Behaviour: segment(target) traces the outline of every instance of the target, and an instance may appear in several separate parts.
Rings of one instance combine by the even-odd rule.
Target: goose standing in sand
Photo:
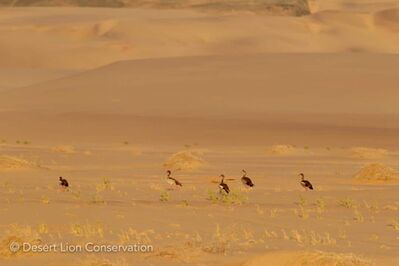
[[[300,173],[299,176],[301,177],[301,181],[300,182],[301,186],[305,188],[305,190],[306,192],[309,188],[309,190],[313,190],[313,187],[310,181],[306,180],[305,181],[305,177],[303,173]]]
[[[222,179],[219,185],[220,193],[223,193],[224,190],[224,193],[229,194],[230,190],[227,184],[223,182],[225,181],[224,180],[225,176],[223,174],[219,176],[222,178]]]
[[[169,169],[167,172],[167,180],[166,180],[169,185],[174,186],[178,186],[182,187],[182,183],[181,183],[177,180],[175,178],[171,177],[171,172]]]
[[[62,188],[67,189],[69,186],[69,184],[67,180],[62,177],[59,177],[59,183]]]
[[[244,186],[245,184],[245,186],[250,188],[254,187],[254,184],[250,178],[246,176],[247,174],[248,173],[244,170],[242,170],[243,174],[243,175],[241,179],[241,180]]]

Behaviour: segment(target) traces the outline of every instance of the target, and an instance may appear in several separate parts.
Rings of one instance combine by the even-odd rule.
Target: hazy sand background
[[[399,202],[398,198],[399,126],[399,1],[356,0],[264,1],[174,1],[169,3],[154,1],[1,1],[0,16],[0,139],[0,265],[320,265],[340,262],[344,265],[396,265],[399,245]],[[36,243],[151,243],[155,250],[148,254],[10,254],[8,247],[12,241]],[[217,181],[220,173],[236,180],[228,180],[233,195],[224,199],[217,199]],[[174,169],[174,176],[184,184],[182,190],[170,191],[164,179],[166,168]],[[316,191],[305,193],[299,184],[299,172],[304,172],[315,185]],[[256,185],[252,191],[245,190],[239,180],[242,168],[246,169]],[[57,184],[60,174],[71,182],[70,192],[60,191]],[[80,7],[99,3],[108,7]]]

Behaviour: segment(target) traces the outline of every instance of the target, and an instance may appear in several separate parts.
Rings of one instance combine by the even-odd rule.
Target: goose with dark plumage
[[[167,171],[167,176],[166,180],[168,184],[174,187],[178,186],[182,187],[182,183],[181,183],[176,179],[171,176],[171,174],[172,174],[170,170]]]
[[[67,180],[62,177],[59,177],[59,183],[62,188],[67,189],[69,186],[69,184]]]
[[[305,191],[309,190],[313,190],[313,186],[310,181],[306,180],[305,181],[305,177],[303,173],[300,173],[299,176],[301,177],[301,181],[300,182],[301,186],[305,188]]]
[[[252,181],[248,176],[247,178],[247,173],[244,169],[243,171],[242,169],[243,175],[241,179],[242,182],[244,186],[249,187],[247,188],[251,188],[254,187],[254,183]]]
[[[229,194],[230,190],[228,185],[225,182],[224,184],[224,180],[225,176],[223,174],[219,176],[222,178],[220,183],[219,185],[219,189],[220,193],[222,193]]]

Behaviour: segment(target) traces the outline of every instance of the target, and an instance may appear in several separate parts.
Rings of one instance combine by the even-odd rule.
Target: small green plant
[[[259,204],[256,204],[255,207],[256,207],[256,211],[259,215],[263,215],[264,214],[264,210],[261,208]]]
[[[170,196],[169,192],[165,191],[162,191],[160,194],[160,201],[165,202],[169,201],[170,197]]]
[[[270,216],[271,218],[275,218],[276,217],[278,213],[278,209],[274,208],[275,209],[271,209],[270,212]]]
[[[211,201],[213,203],[218,203],[220,199],[220,195],[219,195],[216,193],[212,191],[208,191],[208,195],[207,200]]]
[[[295,209],[294,211],[296,215],[300,218],[305,219],[309,218],[309,211],[305,210],[305,209],[302,205],[299,209]]]
[[[317,199],[316,202],[316,206],[317,218],[319,218],[320,219],[325,210],[326,204],[324,200],[322,199]]]
[[[228,194],[223,192],[217,193],[216,193],[212,191],[208,191],[208,196],[207,200],[213,201],[211,202],[214,203],[235,204],[241,204],[245,203],[248,199],[246,196],[238,193],[232,192]]]
[[[374,203],[375,204],[370,204],[366,201],[363,201],[364,205],[365,208],[369,210],[371,211],[369,212],[377,213],[379,212],[379,208],[378,204]]]
[[[316,207],[319,209],[324,210],[326,206],[326,204],[324,200],[325,199],[320,199],[322,198],[316,200]]]
[[[390,226],[397,232],[399,232],[399,221],[395,219],[395,220],[392,221],[391,224],[388,225]]]
[[[42,196],[41,198],[41,202],[44,204],[49,204],[50,201],[48,197],[46,196]]]
[[[356,207],[356,204],[354,200],[349,198],[348,198],[341,200],[337,203],[341,206],[345,208],[352,209]]]
[[[41,234],[47,234],[49,230],[48,231],[48,227],[47,224],[39,224],[38,227],[38,232]]]
[[[298,200],[297,205],[302,206],[300,207],[305,207],[307,204],[307,200],[301,195],[299,198],[299,202]]]
[[[114,190],[114,187],[112,185],[110,180],[106,177],[104,177],[103,180],[103,182],[97,185],[96,184],[96,189],[97,193],[107,190]]]
[[[354,212],[354,220],[358,222],[363,222],[364,220],[364,218],[361,212],[356,208]]]
[[[78,189],[77,191],[73,191],[72,194],[73,196],[76,200],[80,199],[81,195],[81,193]]]
[[[98,222],[93,224],[92,224],[87,221],[85,222],[87,223],[83,224],[76,223],[70,225],[70,233],[75,236],[80,237],[91,238],[95,237],[102,238],[104,237],[104,228],[102,224]]]
[[[105,202],[104,198],[100,195],[96,193],[92,198],[91,203],[98,204],[104,204]]]

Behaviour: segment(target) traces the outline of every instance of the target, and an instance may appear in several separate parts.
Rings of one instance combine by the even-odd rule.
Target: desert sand
[[[246,265],[397,265],[399,251],[399,89],[399,0],[325,0],[291,1],[288,6],[278,5],[279,1],[230,2],[189,1],[168,5],[155,1],[110,1],[104,6],[82,7],[84,1],[31,1],[0,2],[0,145],[0,265]],[[61,252],[60,246],[83,246],[88,243],[103,245],[150,245],[152,249],[147,252]],[[9,246],[16,243],[43,246],[56,244],[56,250],[46,252],[12,251]],[[228,196],[219,194],[219,174],[224,174],[231,191]],[[298,173],[304,173],[314,186],[314,191],[304,191]],[[252,189],[245,188],[240,179],[244,168],[255,184]],[[183,187],[174,187],[165,182],[168,168]],[[64,190],[58,183],[60,175],[68,180],[70,187]]]

